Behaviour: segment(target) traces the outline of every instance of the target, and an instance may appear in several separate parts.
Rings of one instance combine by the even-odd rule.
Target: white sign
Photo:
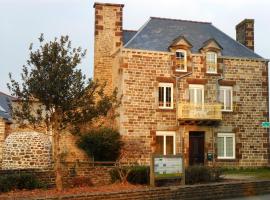
[[[154,160],[154,172],[155,176],[160,177],[179,176],[183,175],[182,174],[183,167],[182,164],[182,158],[180,157],[155,157]]]

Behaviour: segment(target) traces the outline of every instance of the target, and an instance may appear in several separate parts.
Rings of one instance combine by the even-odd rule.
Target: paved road
[[[268,195],[261,195],[257,196],[247,197],[236,198],[226,199],[227,200],[270,200],[270,194],[266,194]]]

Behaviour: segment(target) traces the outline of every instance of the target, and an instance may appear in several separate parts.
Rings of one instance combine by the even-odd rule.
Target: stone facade
[[[158,131],[175,131],[175,153],[183,154],[187,165],[189,162],[189,136],[192,131],[199,131],[204,133],[204,158],[203,163],[207,165],[240,166],[250,167],[259,166],[267,166],[269,163],[269,141],[267,129],[262,128],[260,124],[264,121],[268,121],[268,61],[263,59],[249,58],[243,58],[223,56],[218,52],[217,67],[217,73],[211,74],[206,72],[206,55],[204,49],[199,53],[192,53],[188,50],[187,61],[187,72],[175,72],[175,65],[176,60],[174,52],[149,51],[136,49],[128,49],[120,45],[118,51],[113,52],[110,58],[114,64],[110,67],[111,74],[107,82],[110,88],[118,88],[119,96],[122,96],[122,102],[119,110],[119,117],[117,121],[120,132],[125,143],[125,147],[128,154],[127,158],[145,164],[149,164],[151,154],[155,152],[156,146],[156,136]],[[221,112],[222,120],[217,123],[208,123],[195,119],[187,123],[182,123],[179,119],[179,104],[189,102],[189,84],[199,84],[204,86],[204,103],[218,103],[218,91],[221,86],[231,86],[233,93],[233,108],[231,112]],[[233,133],[235,137],[235,155],[233,159],[217,159],[217,133]],[[158,89],[159,83],[173,83],[173,109],[159,109],[158,102]],[[111,5],[101,4],[95,4],[96,12],[96,24],[100,20],[112,15],[120,14],[117,10],[122,9],[123,5],[115,5],[113,11]],[[102,76],[106,79],[108,70],[95,65],[95,76]],[[102,39],[96,32],[95,45],[95,51],[98,47],[99,43]],[[103,26],[102,30],[104,35],[107,29]],[[208,159],[208,154],[212,155],[214,159]],[[114,18],[110,17],[111,25]],[[99,62],[95,56],[95,63]],[[99,16],[102,9],[103,15]],[[103,13],[109,11],[115,13]],[[109,33],[112,30],[108,28]],[[213,41],[211,46],[215,45]]]
[[[7,137],[5,141],[3,146],[3,150],[2,169],[25,169],[29,168],[36,169],[45,169],[51,167],[52,159],[52,146],[48,136],[44,134],[35,132],[14,132]]]

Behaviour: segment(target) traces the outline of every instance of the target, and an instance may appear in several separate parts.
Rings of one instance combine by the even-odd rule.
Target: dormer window
[[[186,72],[187,70],[187,51],[183,50],[176,50],[176,71]]]
[[[209,73],[217,73],[217,53],[213,52],[207,52],[206,55],[206,70],[207,68],[206,72]]]

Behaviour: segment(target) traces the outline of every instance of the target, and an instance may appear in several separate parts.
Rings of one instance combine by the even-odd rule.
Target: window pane
[[[166,155],[169,155],[174,153],[173,150],[173,136],[166,136]]]
[[[164,87],[159,87],[159,105],[160,107],[164,105]]]
[[[226,137],[226,157],[233,157],[233,137]]]
[[[163,148],[164,150],[164,137],[162,136],[156,136],[156,149],[155,153],[158,154],[163,155],[164,153]]]
[[[166,107],[171,107],[171,87],[166,87]]]
[[[226,91],[226,110],[231,110],[231,105],[232,107],[231,102],[231,91],[232,90],[228,89]]]
[[[218,137],[217,139],[218,141],[217,142],[218,156],[219,157],[224,157],[224,137]]]
[[[202,91],[203,93],[202,89],[198,89],[196,90],[197,94],[197,104],[202,104],[203,101],[202,98],[203,100]]]
[[[189,97],[190,103],[195,103],[195,90],[192,88],[190,88],[189,91]]]
[[[222,103],[222,108],[220,109],[224,110],[225,109],[224,106],[224,90],[222,89],[220,89],[219,94],[219,102]]]

